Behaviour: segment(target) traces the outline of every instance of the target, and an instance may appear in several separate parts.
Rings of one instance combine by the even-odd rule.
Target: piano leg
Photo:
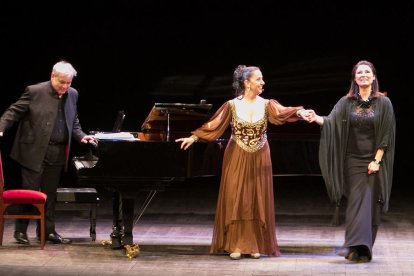
[[[132,246],[133,244],[133,227],[134,209],[135,197],[125,196],[125,195],[121,197],[122,203],[121,201],[122,209],[123,228],[124,232],[122,238],[122,244],[123,246],[128,245]]]
[[[133,226],[137,223],[152,200],[157,192],[156,190],[151,190],[147,196],[142,206],[138,215],[134,217],[134,207],[136,199],[136,195],[127,194],[123,192],[113,192],[113,227],[111,235],[110,233],[111,241],[111,247],[114,249],[120,249],[127,245],[133,246]]]
[[[120,193],[118,192],[113,192],[112,196],[113,208],[113,222],[112,233],[110,234],[111,242],[111,247],[114,249],[119,249],[123,247],[121,239],[123,234],[122,219],[120,216],[122,214],[121,210],[122,206],[120,204]]]

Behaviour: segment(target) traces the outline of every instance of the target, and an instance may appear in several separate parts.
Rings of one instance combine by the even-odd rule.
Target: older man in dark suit
[[[21,165],[22,175],[22,188],[42,191],[47,195],[47,199],[45,215],[46,219],[46,240],[56,243],[66,244],[71,243],[70,239],[64,238],[55,231],[55,216],[56,192],[63,168],[67,163],[72,137],[80,143],[96,143],[95,138],[84,133],[78,120],[77,107],[78,94],[77,90],[71,87],[72,81],[77,73],[71,64],[65,61],[60,61],[53,66],[50,80],[27,87],[21,97],[6,110],[0,119],[0,136],[3,136],[3,132],[17,122],[19,124],[11,153],[11,157]],[[17,219],[14,236],[17,242],[26,244],[30,242],[26,231],[30,220],[24,219]]]

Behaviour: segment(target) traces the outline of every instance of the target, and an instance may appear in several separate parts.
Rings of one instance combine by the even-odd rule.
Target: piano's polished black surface
[[[152,199],[158,191],[180,188],[183,183],[195,183],[207,179],[218,183],[220,175],[223,154],[228,140],[228,134],[213,142],[207,143],[195,143],[186,151],[180,149],[180,144],[175,142],[175,138],[189,136],[195,124],[201,125],[209,116],[204,109],[200,110],[195,109],[191,106],[173,105],[169,109],[168,105],[159,107],[155,105],[142,126],[141,132],[132,132],[133,139],[100,139],[95,149],[88,155],[73,158],[73,165],[80,186],[98,186],[113,191],[113,231],[111,235],[113,248],[120,248],[124,245],[133,243],[132,229]],[[269,126],[268,137],[272,158],[273,171],[275,176],[320,175],[317,155],[319,140],[319,126],[302,122],[298,122],[279,126]],[[148,194],[142,205],[140,212],[134,217],[134,204],[138,195],[144,192]]]
[[[197,144],[185,151],[180,149],[179,144],[175,142],[157,141],[148,141],[136,140],[130,141],[110,139],[108,140],[100,140],[93,155],[74,158],[73,162],[77,172],[78,183],[106,186],[114,186],[114,180],[119,188],[135,185],[137,181],[161,181],[166,182],[177,181],[181,181],[189,177],[200,176],[202,173],[203,160],[204,156],[200,153],[207,147],[207,144],[201,143]],[[145,183],[140,183],[141,187]]]

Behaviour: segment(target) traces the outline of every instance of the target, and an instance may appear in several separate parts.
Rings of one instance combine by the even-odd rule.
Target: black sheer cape
[[[343,196],[344,188],[344,163],[349,127],[349,121],[351,108],[354,100],[348,98],[344,96],[336,104],[328,116],[323,117],[324,123],[321,129],[321,134],[319,152],[319,161],[322,175],[324,179],[329,197],[333,202],[339,202]],[[376,149],[381,148],[385,150],[382,163],[378,174],[381,191],[381,196],[384,203],[383,208],[384,213],[388,211],[389,201],[392,186],[395,144],[396,125],[395,116],[391,102],[387,96],[379,96],[375,101],[374,112],[380,116],[375,116],[374,124],[376,141],[375,140]]]

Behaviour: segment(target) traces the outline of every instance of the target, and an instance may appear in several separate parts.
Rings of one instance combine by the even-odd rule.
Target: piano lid
[[[155,103],[153,107],[141,127],[141,131],[167,131],[170,125],[174,131],[192,130],[193,125],[187,122],[194,122],[197,126],[209,119],[211,115],[209,112],[212,108],[212,104],[201,103],[199,104],[173,103]]]

